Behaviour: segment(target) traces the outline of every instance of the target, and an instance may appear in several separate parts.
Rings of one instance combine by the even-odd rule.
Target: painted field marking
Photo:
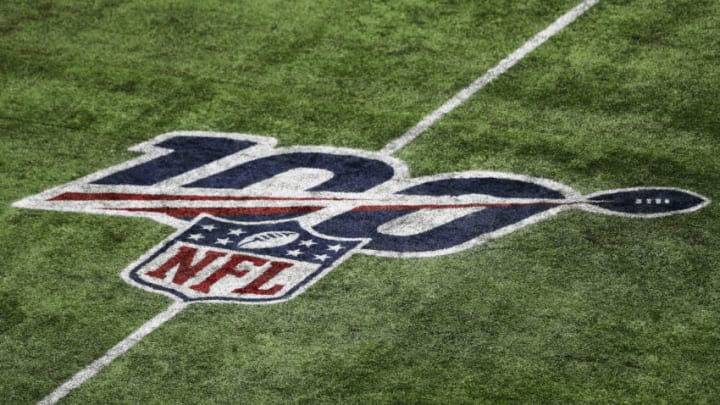
[[[504,73],[549,39],[558,33],[599,2],[599,0],[585,0],[559,18],[545,29],[537,34],[477,79],[467,87],[460,91],[437,109],[424,117],[414,126],[407,131],[403,135],[387,144],[380,152],[390,155],[396,152],[418,137],[445,115],[456,108],[489,83]]]
[[[54,404],[73,390],[95,375],[114,360],[126,352],[139,341],[170,319],[176,315],[189,304],[181,301],[176,301],[165,310],[147,322],[112,348],[105,354],[90,364],[56,389],[42,400],[38,402],[38,405],[45,405]]]
[[[391,155],[410,143],[446,114],[452,111],[493,80],[501,75],[530,53],[570,24],[601,0],[585,0],[556,20],[545,29],[537,34],[477,79],[469,86],[459,92],[437,109],[426,116],[417,124],[398,138],[387,144],[380,152],[387,155]],[[164,311],[143,325],[112,348],[102,356],[77,373],[38,403],[40,405],[48,405],[56,403],[70,392],[94,376],[114,360],[126,352],[146,336],[166,322],[171,319],[189,304],[181,301],[176,301]]]

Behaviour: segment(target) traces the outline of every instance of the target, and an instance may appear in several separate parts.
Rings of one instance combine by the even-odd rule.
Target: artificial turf
[[[571,211],[477,247],[452,255],[418,259],[391,259],[356,255],[293,301],[267,306],[193,304],[65,399],[67,403],[713,403],[719,399],[720,247],[719,173],[720,5],[713,1],[603,1],[397,154],[417,176],[468,170],[494,170],[550,178],[585,193],[631,186],[668,186],[691,190],[712,199],[711,205],[691,214],[642,220]],[[34,403],[170,304],[169,298],[134,288],[120,280],[119,272],[174,230],[149,220],[18,209],[10,203],[136,156],[126,148],[171,130],[191,129],[251,133],[276,137],[281,145],[331,145],[377,151],[577,3],[573,1],[414,2],[116,2],[1,2],[0,12],[0,403]]]

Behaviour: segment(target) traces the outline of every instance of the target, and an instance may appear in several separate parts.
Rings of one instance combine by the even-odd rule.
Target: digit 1
[[[166,180],[225,157],[257,144],[251,141],[212,137],[176,136],[155,145],[162,148],[171,149],[172,153],[158,157],[152,160],[115,173],[93,182],[93,184],[112,185],[152,185]]]

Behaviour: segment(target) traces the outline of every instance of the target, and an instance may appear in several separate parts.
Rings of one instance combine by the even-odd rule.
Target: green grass
[[[124,284],[118,273],[173,231],[149,220],[15,209],[12,202],[134,157],[127,147],[168,131],[186,129],[229,131],[275,136],[282,145],[328,145],[378,150],[574,5],[576,1],[406,2],[152,2],[0,2],[0,403],[34,403],[167,306],[170,299]],[[720,398],[720,331],[720,211],[715,202],[698,212],[653,220],[636,220],[572,211],[459,254],[425,259],[388,259],[356,255],[295,300],[272,306],[193,304],[65,399],[65,403],[711,403]],[[607,1],[601,3],[397,154],[416,176],[467,170],[498,170],[554,179],[585,193],[630,186],[669,186],[692,190],[720,202],[719,138],[720,95],[720,4],[712,1]]]

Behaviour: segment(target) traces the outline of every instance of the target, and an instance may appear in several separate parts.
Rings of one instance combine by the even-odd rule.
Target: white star
[[[324,254],[322,255],[314,255],[314,258],[317,260],[322,261],[320,262],[324,261],[329,258],[329,256]]]
[[[201,239],[204,239],[204,236],[202,234],[196,233],[198,234],[193,234],[188,237],[188,239],[192,240],[197,241]]]
[[[230,239],[228,238],[218,238],[215,244],[220,244],[224,246],[230,243]]]
[[[333,252],[337,252],[343,249],[343,246],[339,244],[335,244],[337,245],[332,245],[328,246],[328,250],[335,251]]]
[[[290,250],[285,253],[289,256],[295,257],[299,256],[302,252],[298,249],[294,249],[296,250]]]
[[[238,236],[241,234],[247,233],[240,228],[237,229],[232,230],[227,234],[232,235]]]
[[[208,225],[204,225],[200,227],[207,231],[212,231],[217,228],[213,225],[212,224]]]
[[[312,240],[307,240],[305,241],[301,241],[299,244],[302,246],[310,247],[316,244],[318,244]]]

